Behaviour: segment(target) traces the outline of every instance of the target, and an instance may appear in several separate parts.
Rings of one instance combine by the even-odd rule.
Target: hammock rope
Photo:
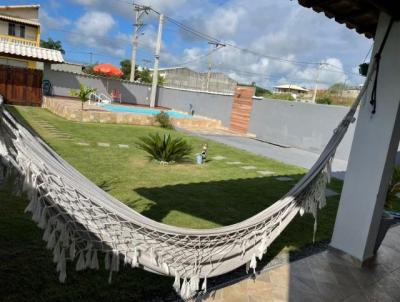
[[[336,150],[354,117],[357,107],[365,92],[375,69],[373,65],[358,98],[334,132],[332,137],[316,162],[306,175],[283,197],[265,210],[250,218],[233,225],[207,230],[181,228],[162,224],[145,217],[122,203],[97,187],[47,146],[45,142],[27,129],[0,103],[0,180],[10,175],[12,170],[19,172],[15,184],[16,189],[27,194],[29,201],[26,211],[32,213],[32,219],[44,230],[43,238],[47,243],[47,248],[53,251],[53,260],[56,264],[60,282],[66,282],[66,261],[76,261],[76,270],[91,269],[99,269],[99,253],[105,253],[105,269],[109,270],[111,282],[112,273],[118,271],[121,263],[135,267],[140,267],[156,273],[175,277],[173,287],[184,298],[190,298],[198,292],[207,290],[207,278],[223,274],[245,264],[247,269],[256,270],[258,260],[262,258],[270,245],[281,233],[297,214],[311,213],[315,217],[314,238],[317,225],[317,211],[326,204],[325,189],[330,177],[331,164]]]

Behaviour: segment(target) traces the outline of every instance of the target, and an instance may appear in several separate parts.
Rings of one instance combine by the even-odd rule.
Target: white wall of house
[[[380,226],[384,205],[389,184],[391,178],[400,137],[400,62],[399,58],[400,48],[400,22],[395,22],[389,36],[382,54],[378,78],[377,95],[377,110],[375,114],[371,113],[372,109],[368,99],[371,97],[372,85],[371,82],[363,103],[360,108],[347,170],[331,244],[335,248],[340,250],[352,256],[361,263],[373,256],[377,236]],[[377,51],[381,44],[390,20],[389,16],[382,13],[379,20],[375,41],[373,56]]]
[[[8,15],[9,16],[21,18],[28,19],[35,21],[39,20],[39,9],[35,7],[29,7],[25,8],[21,7],[19,8],[0,8],[0,14]]]
[[[33,41],[36,41],[36,39],[38,31],[38,27],[31,26],[27,25],[25,25],[25,39]],[[1,20],[0,21],[0,35],[4,35],[8,36],[9,21]],[[17,38],[20,38],[19,34],[17,32]]]

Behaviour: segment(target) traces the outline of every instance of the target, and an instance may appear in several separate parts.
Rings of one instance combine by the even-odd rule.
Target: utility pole
[[[153,73],[153,77],[151,94],[150,99],[150,107],[155,107],[155,103],[157,91],[158,81],[158,71],[159,67],[160,55],[162,39],[163,24],[164,20],[164,15],[160,14],[159,20],[159,24],[157,40],[156,48],[155,53],[155,57]]]
[[[318,85],[319,78],[320,74],[320,70],[323,64],[324,63],[319,63],[317,70],[317,74],[315,82],[314,92],[312,100],[312,103],[315,103],[316,101]]]
[[[141,19],[144,14],[148,14],[150,7],[141,5],[134,4],[135,18],[134,29],[132,45],[131,64],[130,82],[134,82],[135,78],[136,58],[137,51],[138,47],[139,35],[140,31],[144,25],[145,24],[141,23]]]
[[[212,58],[211,56],[213,51],[212,47],[214,46],[216,51],[219,47],[224,47],[227,45],[217,42],[208,42],[208,44],[210,44],[211,49],[210,53],[208,57],[208,70],[207,77],[206,90],[209,91],[209,87],[211,78],[212,64]]]

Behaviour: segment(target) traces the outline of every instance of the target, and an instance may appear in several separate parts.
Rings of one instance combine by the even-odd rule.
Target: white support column
[[[400,137],[400,22],[395,22],[390,33],[382,54],[378,78],[377,93],[377,110],[375,114],[371,115],[372,107],[369,103],[373,83],[371,82],[363,103],[360,109],[341,198],[332,239],[331,246],[350,255],[362,263],[372,257],[385,201],[386,194],[393,170],[395,158]],[[374,46],[373,55],[377,52],[381,44],[390,20],[389,16],[382,13],[379,20]]]

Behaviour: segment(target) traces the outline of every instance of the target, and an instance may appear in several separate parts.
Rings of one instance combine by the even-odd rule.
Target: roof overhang
[[[27,59],[40,62],[59,63],[63,63],[64,61],[63,57],[60,51],[45,48],[29,46],[13,43],[2,41],[0,41],[0,55],[10,57],[21,59]]]
[[[378,22],[379,15],[382,10],[396,19],[400,19],[400,1],[396,0],[297,0],[301,5],[312,9],[317,12],[322,12],[329,18],[334,18],[339,24],[345,24],[348,28],[353,29],[369,38],[374,38]]]
[[[40,23],[38,21],[27,19],[20,18],[6,15],[0,14],[0,20],[4,20],[11,21],[24,24],[30,25],[38,27],[40,26]]]

